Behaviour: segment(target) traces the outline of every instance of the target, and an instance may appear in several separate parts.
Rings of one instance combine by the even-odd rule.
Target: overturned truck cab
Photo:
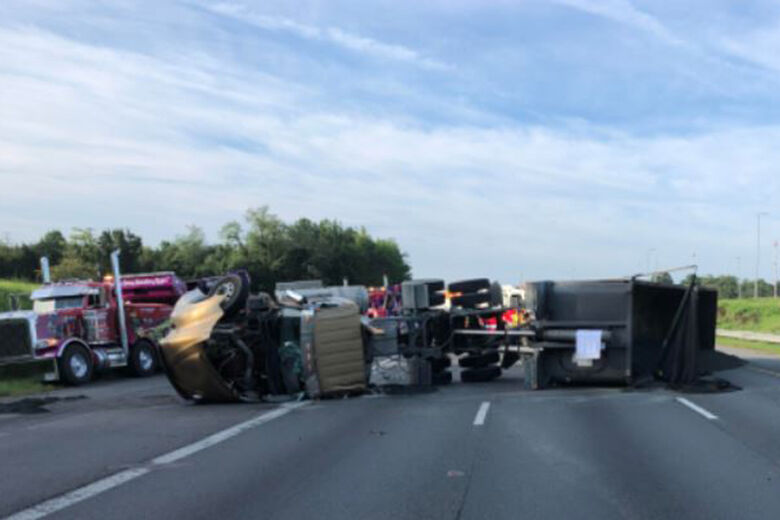
[[[328,296],[312,299],[301,297],[278,303],[267,294],[249,295],[249,279],[245,272],[229,274],[218,282],[206,293],[198,289],[188,292],[177,302],[171,317],[173,328],[161,342],[161,360],[169,380],[181,396],[189,400],[204,402],[225,402],[254,401],[269,395],[305,393],[312,398],[362,392],[367,387],[367,369],[365,351],[364,331],[358,306],[350,300]]]

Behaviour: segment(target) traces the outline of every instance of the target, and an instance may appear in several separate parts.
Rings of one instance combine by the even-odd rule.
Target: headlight
[[[42,339],[37,341],[35,346],[37,350],[52,347],[58,345],[58,340],[55,338],[48,338]]]

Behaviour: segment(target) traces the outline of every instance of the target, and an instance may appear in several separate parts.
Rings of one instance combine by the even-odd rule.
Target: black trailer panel
[[[535,342],[534,347],[541,350],[538,354],[536,371],[540,385],[555,382],[569,382],[598,384],[628,382],[659,373],[675,341],[674,329],[692,327],[696,330],[684,336],[687,343],[695,342],[692,353],[684,359],[695,374],[695,350],[714,350],[717,307],[717,291],[694,287],[683,286],[660,284],[628,279],[608,281],[538,282],[526,285],[526,301],[536,318],[537,337],[542,338],[549,335],[548,331],[596,329],[609,333],[601,359],[595,360],[591,366],[582,366],[572,361],[576,344],[557,342],[549,347],[542,341]],[[696,314],[690,319],[686,318],[688,313]]]

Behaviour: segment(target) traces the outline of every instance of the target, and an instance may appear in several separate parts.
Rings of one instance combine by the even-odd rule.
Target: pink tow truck
[[[46,379],[58,380],[71,385],[79,385],[90,381],[94,373],[116,367],[126,367],[135,376],[148,376],[157,371],[159,365],[156,340],[165,330],[174,303],[186,290],[186,284],[172,272],[126,275],[120,276],[118,258],[120,252],[116,251],[111,256],[114,275],[106,277],[102,282],[82,281],[46,283],[32,292],[33,310],[0,313],[0,365],[51,360],[53,371]],[[48,266],[42,261],[44,280],[48,280]]]

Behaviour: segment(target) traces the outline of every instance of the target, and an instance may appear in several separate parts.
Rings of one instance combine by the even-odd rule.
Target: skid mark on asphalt
[[[8,516],[5,520],[35,520],[46,516],[98,495],[144,475],[159,467],[171,464],[232,438],[244,432],[283,416],[298,408],[308,404],[308,401],[287,404],[249,420],[238,424],[183,447],[155,458],[143,466],[125,470],[96,481],[69,492]]]

